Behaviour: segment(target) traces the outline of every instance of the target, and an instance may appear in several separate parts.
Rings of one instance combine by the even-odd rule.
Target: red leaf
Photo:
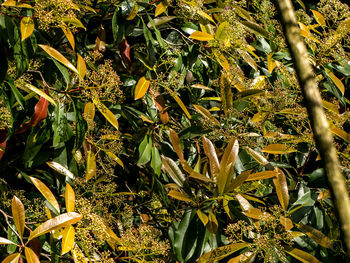
[[[39,122],[47,117],[47,112],[49,101],[42,97],[40,97],[40,99],[36,105],[34,109],[34,113],[29,121],[25,122],[27,123],[22,124],[16,132],[16,134],[22,133],[26,131],[30,128],[36,126]]]
[[[129,68],[131,67],[132,63],[130,56],[130,46],[124,36],[123,39],[119,46],[122,59],[125,65]]]
[[[6,131],[5,129],[1,129],[0,132],[0,159],[1,160],[5,152],[6,146]]]

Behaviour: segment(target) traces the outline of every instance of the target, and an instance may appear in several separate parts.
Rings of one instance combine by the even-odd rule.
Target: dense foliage
[[[341,234],[320,159],[313,138],[303,99],[274,3],[269,0],[157,0],[153,1],[111,0],[1,0],[0,10],[0,253],[2,262],[170,262],[344,262],[346,257],[341,240]],[[293,2],[297,13],[301,35],[306,44],[338,151],[347,185],[350,181],[350,118],[350,7],[339,0],[297,1]]]

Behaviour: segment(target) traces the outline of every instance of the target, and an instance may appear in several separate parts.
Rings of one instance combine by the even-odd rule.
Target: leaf
[[[185,181],[185,177],[181,171],[173,160],[167,157],[163,156],[161,156],[163,165],[170,176],[173,180],[178,186],[183,187],[184,181]]]
[[[252,67],[255,71],[258,71],[258,67],[255,61],[249,54],[249,53],[243,50],[237,49],[239,50],[237,50],[240,55],[246,63]]]
[[[333,112],[337,114],[339,114],[338,106],[334,104],[324,100],[322,100],[322,106],[328,110]]]
[[[75,234],[75,228],[72,226],[70,225],[66,227],[65,228],[62,234],[62,248],[61,255],[63,255],[72,250],[74,246]]]
[[[218,50],[214,50],[213,53],[217,61],[223,68],[224,69],[228,71],[230,70],[230,65],[226,58],[225,57],[222,53],[217,51]],[[222,78],[225,76],[223,73]],[[228,82],[230,82],[229,80]]]
[[[13,7],[24,8],[28,8],[32,9],[33,7],[31,5],[23,3],[17,2],[14,0],[6,0],[6,1],[1,4],[1,5],[6,6]]]
[[[23,238],[24,229],[25,225],[25,211],[24,206],[20,200],[15,195],[12,200],[12,214],[15,225],[18,233],[21,238]]]
[[[119,126],[118,121],[114,114],[97,98],[93,98],[93,101],[96,106],[98,109],[107,120],[110,124],[118,130]]]
[[[267,216],[271,216],[272,215],[266,212],[264,212],[259,209],[251,207],[252,208],[248,208],[250,209],[244,211],[243,214],[245,214],[247,217],[252,218],[257,220],[261,220],[267,217]]]
[[[225,46],[228,46],[230,42],[228,37],[226,28],[230,26],[228,22],[226,21],[225,21],[221,23],[220,24],[216,31],[215,36],[215,40],[216,38],[219,42],[220,41],[224,42]]]
[[[243,211],[247,211],[252,207],[250,203],[240,194],[236,194],[236,196],[235,194],[236,198],[240,204],[242,208]]]
[[[82,23],[80,20],[75,17],[65,17],[61,20],[67,24],[70,24],[76,27],[85,29],[86,31],[86,28]]]
[[[56,199],[50,190],[43,182],[36,178],[29,176],[30,179],[34,185],[47,200],[53,207],[57,212],[58,214],[60,211],[59,205]]]
[[[240,23],[241,23],[249,29],[254,33],[262,36],[266,38],[269,38],[269,33],[263,28],[259,25],[253,22],[247,21],[240,21]]]
[[[277,194],[277,196],[281,205],[284,211],[285,209],[285,212],[287,208],[289,203],[289,198],[288,187],[287,183],[286,178],[282,170],[278,168],[274,168],[276,169],[274,170],[278,172],[277,177],[278,178],[274,178],[273,181],[274,182]]]
[[[90,180],[92,178],[96,175],[96,158],[94,153],[90,150],[89,149],[88,153],[86,169],[85,176],[86,181]]]
[[[233,181],[230,185],[230,189],[235,189],[240,186],[245,182],[249,175],[249,173],[244,173],[244,172],[240,174],[233,180]],[[228,184],[228,183],[229,182],[225,183]]]
[[[185,160],[184,157],[183,152],[181,147],[180,142],[178,135],[174,130],[170,129],[169,130],[169,134],[171,143],[176,153],[180,160],[180,161],[184,161]]]
[[[127,20],[133,20],[136,16],[138,12],[138,5],[135,0],[134,5],[134,6],[132,10],[126,19]]]
[[[35,238],[52,231],[69,225],[74,224],[82,219],[82,215],[79,214],[75,212],[69,212],[57,216],[53,218],[48,220],[40,225],[33,231],[31,233],[28,240],[29,241]]]
[[[202,222],[204,226],[206,226],[209,220],[207,215],[199,209],[198,208],[196,212],[197,214],[197,215]]]
[[[247,181],[259,180],[273,178],[277,178],[278,174],[279,173],[275,170],[273,171],[264,171],[252,174],[250,174],[246,180]]]
[[[206,226],[210,233],[215,234],[216,234],[218,227],[218,223],[217,219],[215,215],[211,210],[209,213],[208,222]]]
[[[27,38],[33,33],[34,29],[34,22],[32,18],[33,17],[23,17],[21,20],[20,24],[21,34],[21,41],[23,41]]]
[[[204,117],[219,127],[221,126],[220,122],[206,109],[203,107],[199,105],[193,105],[193,106],[196,110],[199,113]]]
[[[10,240],[6,239],[7,238],[0,237],[0,245],[17,245],[15,243]]]
[[[67,25],[63,23],[64,24],[60,26],[60,27],[65,35],[73,50],[75,49],[75,41],[73,33],[71,31]],[[79,57],[79,54],[78,55]]]
[[[85,77],[86,73],[86,64],[83,58],[80,54],[77,54],[77,69],[79,73],[80,78],[83,79]]]
[[[227,263],[244,263],[251,262],[250,259],[254,256],[253,252],[247,251],[249,252],[245,252],[229,260]]]
[[[212,17],[203,11],[198,11],[198,14],[202,17],[214,23],[215,23],[215,22]]]
[[[220,167],[225,167],[231,164],[234,165],[235,162],[238,155],[239,149],[239,144],[237,139],[235,138],[233,138],[229,143],[227,147],[226,148],[220,163]]]
[[[153,146],[152,149],[151,158],[151,166],[153,169],[155,173],[155,174],[159,176],[161,173],[162,163],[160,155],[158,150],[157,147]]]
[[[75,177],[73,173],[61,164],[54,161],[49,161],[45,163],[52,168],[52,169],[61,174],[72,179],[76,178]]]
[[[213,89],[208,87],[201,84],[195,84],[191,85],[192,88],[203,89],[204,90],[213,91]]]
[[[318,24],[322,26],[326,26],[326,22],[324,16],[322,14],[315,10],[310,9],[312,12]]]
[[[66,183],[65,191],[65,195],[64,193],[66,208],[67,212],[74,212],[75,206],[75,193],[72,187],[71,187],[69,183]]]
[[[81,250],[77,244],[76,243],[71,252],[72,254],[73,259],[75,263],[88,263],[88,262],[87,258],[86,258]]]
[[[6,145],[7,145],[6,136],[6,130],[4,129],[0,129],[0,161],[5,153]]]
[[[18,263],[21,256],[21,254],[19,253],[14,253],[10,255],[5,258],[1,263]]]
[[[89,102],[85,104],[84,111],[84,115],[83,115],[85,119],[88,123],[90,122],[94,119],[95,113],[95,107],[94,103],[90,102]]]
[[[306,252],[299,249],[293,248],[288,248],[290,249],[286,249],[285,252],[304,263],[321,263],[321,261],[320,261],[310,254]]]
[[[325,235],[323,233],[316,229],[310,226],[300,223],[299,225],[298,223],[298,228],[309,237],[318,244],[326,248],[328,248],[332,249],[333,247],[332,241]]]
[[[216,152],[215,148],[211,141],[204,136],[203,137],[203,143],[204,151],[209,160],[211,175],[211,176],[213,179],[217,177],[220,173],[220,166]]]
[[[279,219],[280,223],[284,226],[286,231],[287,231],[291,230],[294,226],[292,220],[286,217],[282,216]]]
[[[343,96],[345,92],[345,88],[344,85],[341,81],[341,80],[336,77],[329,69],[325,68],[325,71],[330,78],[331,78],[333,82],[342,94]]]
[[[139,159],[137,163],[137,164],[142,165],[143,165],[149,162],[151,158],[152,152],[152,141],[150,137],[151,136],[146,135],[143,140],[139,146],[138,151],[139,149]]]
[[[196,31],[192,33],[189,37],[190,38],[201,41],[207,41],[214,40],[214,36],[210,34],[200,31]]]
[[[172,97],[174,98],[177,103],[181,108],[184,112],[186,116],[190,119],[191,119],[191,116],[187,109],[182,101],[175,93],[171,92]]]
[[[25,87],[39,95],[41,97],[42,97],[50,102],[55,106],[56,106],[56,102],[45,92],[47,91],[43,91],[28,83],[25,83],[24,86]]]
[[[197,262],[199,263],[203,263],[214,262],[224,258],[229,255],[248,246],[248,243],[242,242],[238,242],[240,243],[236,243],[224,246],[214,249],[209,252],[206,253],[199,258]]]
[[[268,70],[271,74],[276,66],[276,62],[272,59],[273,53],[269,53],[267,57],[267,62]]]
[[[123,39],[120,44],[119,46],[120,52],[120,54],[125,65],[129,68],[132,66],[132,62],[130,56],[130,46],[127,41],[125,37],[123,37]]]
[[[69,62],[60,52],[53,48],[49,46],[40,44],[37,46],[40,46],[45,52],[58,61],[68,68],[70,69],[79,75],[79,74],[78,70],[74,67],[74,65]]]
[[[124,168],[124,165],[121,159],[114,154],[114,153],[107,151],[106,153],[113,161],[117,162],[120,166]]]
[[[286,154],[297,151],[295,149],[284,144],[271,144],[266,146],[260,151],[272,154]]]
[[[25,255],[27,262],[28,263],[40,263],[39,257],[37,255],[30,247],[25,247]]]
[[[168,4],[166,0],[162,0],[156,7],[155,12],[155,17],[159,16],[161,14],[167,10],[168,6]]]
[[[330,131],[334,134],[338,136],[344,140],[348,142],[350,142],[350,134],[341,129],[334,126],[330,128]]]
[[[140,78],[135,88],[135,94],[134,99],[136,100],[142,98],[146,93],[150,85],[150,81],[148,80],[147,80],[144,76]]]
[[[192,202],[191,198],[187,196],[187,195],[180,192],[176,190],[170,190],[168,194],[168,196],[170,196],[178,200],[188,202]]]

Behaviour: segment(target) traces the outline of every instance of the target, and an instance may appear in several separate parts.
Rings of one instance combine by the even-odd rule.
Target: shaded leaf
[[[62,234],[62,248],[61,255],[63,255],[72,250],[74,246],[75,234],[75,228],[72,226],[70,225],[66,227],[65,228]]]
[[[182,161],[186,160],[184,158],[183,152],[181,147],[180,142],[178,135],[174,130],[170,129],[169,128],[169,132],[170,140],[175,151],[181,162]]]
[[[67,212],[74,212],[75,206],[75,193],[72,187],[71,187],[69,183],[66,183],[65,191],[65,195],[64,193],[66,208]]]
[[[52,168],[52,169],[61,174],[72,179],[76,178],[75,177],[73,173],[61,164],[54,161],[49,161],[45,163]]]
[[[5,153],[7,143],[6,138],[6,130],[4,129],[0,129],[0,161]]]
[[[12,214],[15,225],[18,233],[21,238],[23,237],[24,230],[25,224],[25,211],[24,206],[20,200],[15,195],[12,200]]]
[[[193,105],[193,106],[196,110],[199,113],[204,117],[210,121],[214,124],[220,127],[221,125],[219,121],[206,109],[203,107],[199,105]]]
[[[171,94],[172,96],[180,107],[184,112],[186,116],[190,119],[191,119],[191,116],[186,107],[182,101],[176,94],[172,92]]]
[[[318,244],[326,248],[331,248],[332,250],[333,245],[331,240],[328,237],[318,230],[310,226],[300,223],[299,225],[298,223],[298,228],[304,233],[308,236],[314,241]]]
[[[33,17],[23,17],[21,20],[20,24],[21,34],[21,39],[22,41],[29,37],[33,32],[34,30],[34,22],[32,18]]]
[[[49,232],[75,223],[82,219],[81,215],[75,212],[69,212],[57,216],[54,218],[48,220],[42,224],[40,225],[32,232],[31,233],[29,237],[29,241],[33,239]]]
[[[125,65],[129,68],[132,66],[132,62],[130,56],[130,46],[127,41],[125,37],[123,37],[123,39],[120,44],[119,46],[120,52],[120,54]]]
[[[336,77],[333,72],[332,73],[329,69],[325,68],[325,71],[342,94],[343,96],[345,92],[345,88],[344,85],[341,80]]]
[[[249,29],[254,33],[262,36],[266,38],[269,38],[269,33],[263,28],[259,25],[253,22],[247,21],[240,21],[240,23],[241,23]]]
[[[135,1],[134,3],[134,7],[133,8],[126,19],[127,20],[133,20],[136,16],[138,12],[138,5]]]
[[[208,219],[208,222],[206,226],[210,233],[215,234],[216,234],[218,227],[218,223],[217,219],[215,215],[212,211],[210,211]]]

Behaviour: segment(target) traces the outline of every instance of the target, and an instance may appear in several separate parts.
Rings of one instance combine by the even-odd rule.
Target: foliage
[[[224,1],[170,0],[151,1],[113,0],[82,1],[78,0],[26,1],[0,0],[0,212],[0,252],[3,262],[93,262],[336,262],[345,262],[340,230],[305,108],[292,62],[273,1],[259,0]],[[323,100],[323,104],[333,133],[347,185],[350,179],[349,89],[350,63],[350,7],[339,0],[301,1],[294,1],[302,37],[306,44]]]

